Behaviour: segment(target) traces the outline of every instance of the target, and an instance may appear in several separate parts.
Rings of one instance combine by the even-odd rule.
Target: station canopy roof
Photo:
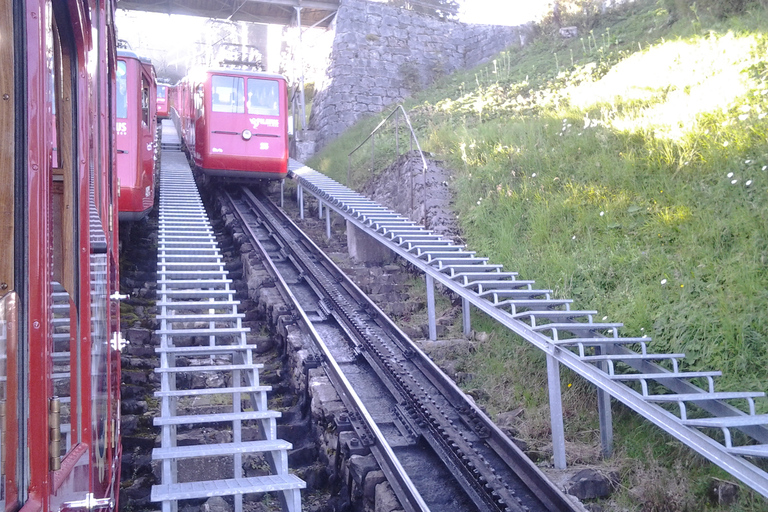
[[[315,26],[326,27],[332,21],[333,15],[339,8],[340,0],[118,0],[117,7],[122,9],[171,14],[187,15],[247,22],[287,25],[295,24],[297,17],[296,8],[301,8],[301,26]]]

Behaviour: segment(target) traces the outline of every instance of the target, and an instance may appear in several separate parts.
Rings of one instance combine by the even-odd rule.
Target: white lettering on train
[[[263,125],[268,127],[279,128],[279,119],[254,118],[250,118],[249,120],[252,124],[255,131],[259,126]]]

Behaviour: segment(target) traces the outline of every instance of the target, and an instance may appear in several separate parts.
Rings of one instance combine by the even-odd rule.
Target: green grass
[[[605,16],[598,27],[571,41],[542,36],[529,46],[504,52],[482,67],[449,77],[405,104],[422,145],[452,168],[458,217],[470,248],[562,297],[573,298],[578,309],[597,309],[609,321],[624,322],[624,336],[652,336],[654,352],[684,352],[686,369],[722,369],[724,376],[716,381],[718,390],[768,390],[768,167],[768,13],[758,6],[741,15],[719,20],[694,11],[670,26],[666,12],[653,3],[639,2]],[[465,363],[475,378],[471,385],[488,391],[490,412],[546,405],[546,392],[522,383],[541,382],[542,357],[504,333],[497,333]],[[346,183],[348,154],[384,117],[363,119],[308,164]],[[352,186],[360,184],[395,154],[391,130],[376,138],[376,159],[372,170],[369,145],[352,158]],[[617,425],[617,450],[640,458],[659,431],[651,427],[647,436],[632,435]],[[690,463],[701,470],[675,469],[681,447],[652,454],[667,471],[689,472],[694,479],[720,474],[708,464]],[[704,485],[693,482],[679,505],[663,510],[680,510],[702,498]],[[589,387],[571,379],[575,401],[589,402]],[[742,510],[766,510],[765,501],[742,498]],[[577,430],[587,432],[594,420],[574,418]],[[619,416],[626,426],[636,421]],[[758,412],[768,412],[763,399]]]

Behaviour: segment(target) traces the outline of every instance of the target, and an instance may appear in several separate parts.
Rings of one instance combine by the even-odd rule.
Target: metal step
[[[251,362],[255,345],[247,343],[246,335],[251,329],[242,325],[245,315],[238,312],[238,301],[212,229],[185,157],[182,153],[170,152],[163,156],[160,177],[157,302],[160,344],[156,349],[160,365],[155,371],[160,377],[160,390],[154,393],[160,402],[160,416],[153,420],[161,431],[161,446],[153,451],[153,459],[159,462],[161,484],[152,487],[152,500],[162,502],[162,512],[177,512],[179,500],[217,496],[234,496],[234,512],[243,512],[243,494],[279,492],[286,509],[292,512],[301,511],[300,489],[307,487],[299,478],[288,474],[287,453],[292,444],[277,438],[277,420],[282,414],[268,409],[267,394],[273,388],[259,385],[259,371],[264,365]],[[223,472],[234,477],[198,482],[178,482],[177,459],[224,457],[222,464],[231,464],[231,470]],[[233,442],[211,445],[177,446],[177,429],[183,425],[218,423],[228,422]],[[182,389],[184,381],[178,379],[179,374],[223,371],[232,376],[229,388]],[[244,479],[243,458],[250,453],[264,453],[275,474]],[[224,411],[216,414],[198,414],[194,407],[195,397],[212,396]],[[258,421],[260,440],[242,442],[244,421]],[[173,125],[163,121],[163,132],[174,133]],[[190,357],[205,364],[186,366]],[[212,339],[227,344],[211,344]],[[183,339],[183,346],[174,346]]]
[[[185,459],[218,456],[224,456],[236,454],[258,453],[271,452],[280,452],[292,449],[292,444],[286,441],[277,439],[279,440],[268,440],[233,443],[208,444],[204,445],[189,445],[164,448],[154,448],[152,452],[153,460]]]
[[[241,387],[205,388],[196,389],[168,390],[158,391],[154,393],[154,396],[162,398],[165,397],[176,397],[199,396],[223,394],[244,393],[255,393],[268,392],[272,390],[272,386],[243,386]]]
[[[194,499],[218,496],[228,496],[240,494],[286,491],[296,491],[292,497],[293,503],[290,507],[291,510],[300,510],[300,495],[297,490],[306,488],[306,483],[293,474],[284,475],[270,475],[254,477],[203,481],[165,485],[154,485],[151,492],[151,501],[160,501]]]
[[[176,416],[167,418],[154,418],[153,423],[156,426],[173,425],[187,425],[207,423],[242,421],[272,419],[281,417],[281,413],[277,411],[251,411],[236,413],[224,413]]]

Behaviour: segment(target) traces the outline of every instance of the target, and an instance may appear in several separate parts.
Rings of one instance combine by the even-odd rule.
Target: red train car
[[[0,204],[3,216],[0,237],[0,510],[30,512],[116,510],[120,467],[120,380],[117,230],[114,214],[117,192],[114,176],[114,89],[116,61],[114,23],[115,0],[0,0],[0,60],[4,67],[0,77]]]
[[[120,193],[118,208],[119,221],[136,221],[145,218],[154,206],[155,184],[155,139],[157,127],[156,106],[156,83],[153,66],[149,62],[141,59],[133,52],[126,50],[119,50],[117,54],[116,121],[117,166]]]
[[[156,98],[157,106],[157,117],[159,120],[164,119],[168,119],[170,116],[170,97],[171,87],[167,84],[159,84],[157,86],[157,94]]]
[[[288,104],[287,83],[284,76],[224,69],[215,69],[185,79],[182,94],[182,128],[183,136],[197,168],[207,175],[235,178],[275,180],[285,178],[287,171],[289,146],[288,133]]]

